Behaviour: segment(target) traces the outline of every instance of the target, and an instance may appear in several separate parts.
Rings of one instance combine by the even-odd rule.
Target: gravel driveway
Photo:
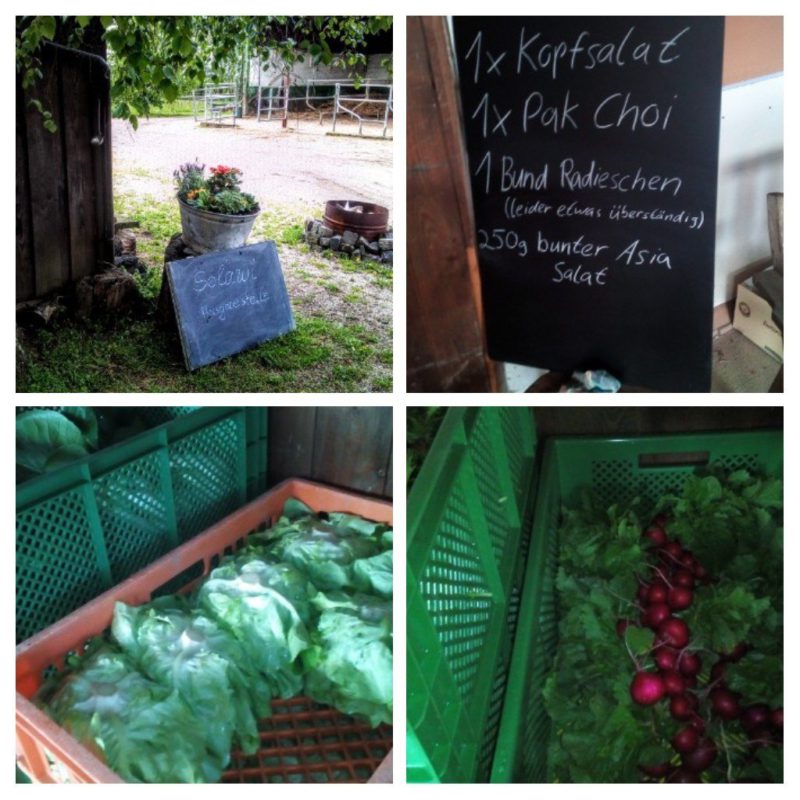
[[[378,203],[392,209],[392,140],[370,137],[326,135],[329,124],[322,128],[314,119],[302,118],[298,131],[293,120],[287,130],[282,129],[279,122],[258,122],[248,119],[237,121],[237,127],[199,127],[191,117],[143,119],[135,132],[126,121],[113,119],[113,151],[116,191],[167,198],[173,196],[172,172],[179,164],[197,159],[209,166],[220,164],[239,167],[244,173],[243,188],[255,195],[264,209],[276,205],[285,208],[319,207],[321,213],[325,201],[331,199],[354,199]],[[355,126],[337,122],[337,133],[356,133]]]

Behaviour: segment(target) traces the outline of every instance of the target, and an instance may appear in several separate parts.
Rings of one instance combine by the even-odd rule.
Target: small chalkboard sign
[[[295,325],[275,244],[269,241],[245,247],[211,253],[168,263],[165,270],[174,306],[186,367],[192,370],[240,352],[294,330]]]
[[[492,358],[564,372],[604,368],[628,384],[666,391],[708,391],[710,386],[715,230],[723,29],[722,17],[479,17],[454,18],[454,36],[475,214],[488,345]]]

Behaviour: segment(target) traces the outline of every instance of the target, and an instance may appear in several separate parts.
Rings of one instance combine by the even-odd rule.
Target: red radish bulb
[[[666,533],[660,526],[653,525],[644,530],[643,537],[649,540],[654,547],[662,547],[667,543],[668,539]]]
[[[645,671],[641,671],[636,673],[630,687],[630,693],[633,700],[640,705],[652,705],[659,701],[665,695],[665,689],[664,684],[660,676],[654,673]]]
[[[667,601],[670,607],[676,611],[681,611],[690,607],[693,601],[693,594],[692,590],[684,587],[676,586],[668,591]]]
[[[697,704],[696,698],[692,695],[687,694],[671,696],[669,707],[672,717],[679,720],[689,720],[694,714],[694,709]]]
[[[685,652],[680,655],[677,662],[679,671],[685,675],[690,676],[697,675],[701,669],[701,660],[696,653],[687,653]]]
[[[772,710],[770,716],[770,721],[773,727],[778,730],[782,731],[784,726],[784,717],[783,708],[779,707]]]
[[[665,561],[669,563],[674,563],[678,561],[683,553],[683,549],[679,542],[675,541],[670,541],[661,550],[660,552]]]
[[[718,661],[711,667],[710,677],[712,683],[720,682],[724,681],[726,663],[723,661]]]
[[[699,783],[700,781],[699,775],[695,772],[684,767],[680,767],[673,772],[668,778],[668,782],[673,783]]]
[[[698,746],[699,740],[699,735],[697,729],[692,726],[688,726],[678,731],[672,738],[671,741],[673,748],[680,753],[691,753]]]
[[[738,700],[738,695],[724,688],[715,688],[709,694],[712,710],[716,715],[725,720],[732,720],[737,718],[741,714],[741,710]]]
[[[649,588],[647,594],[647,602],[650,604],[662,604],[667,602],[669,591],[665,585],[654,583]]]
[[[754,704],[745,708],[741,713],[740,720],[743,729],[748,733],[760,728],[764,728],[769,724],[770,718],[770,708],[765,704]]]
[[[670,696],[675,695],[682,695],[685,691],[685,682],[683,677],[677,670],[667,670],[661,673],[661,677],[664,684],[665,693]]]
[[[705,732],[706,724],[705,720],[700,716],[696,713],[690,718],[690,724],[697,730],[699,734],[703,734]]]
[[[658,628],[658,633],[660,640],[669,645],[678,649],[684,648],[689,643],[689,628],[683,620],[674,617],[670,617],[662,622]]]
[[[678,655],[677,651],[666,647],[661,647],[654,653],[654,661],[659,670],[670,670],[675,669]]]
[[[650,765],[640,765],[639,768],[644,774],[650,777],[657,778],[666,777],[672,767],[669,762],[663,762],[665,763]]]
[[[705,738],[700,741],[695,749],[689,753],[683,754],[681,758],[683,766],[695,772],[700,773],[710,768],[716,759],[718,753],[715,744],[711,739]]]
[[[648,593],[650,588],[650,584],[644,583],[639,586],[637,593],[637,598],[641,604],[647,602]]]
[[[700,581],[704,581],[708,576],[707,570],[699,563],[695,565],[694,570],[695,578]]]
[[[682,587],[688,589],[693,589],[695,585],[695,579],[693,574],[688,569],[677,569],[672,578],[672,582],[674,586]]]
[[[645,608],[641,617],[642,624],[653,629],[658,629],[661,624],[671,616],[671,611],[669,607],[666,603],[656,603]]]
[[[735,646],[731,652],[722,656],[721,660],[723,660],[732,663],[737,663],[750,650],[750,646],[743,642],[741,642]]]

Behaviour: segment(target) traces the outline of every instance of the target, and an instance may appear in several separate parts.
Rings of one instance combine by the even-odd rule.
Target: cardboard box
[[[769,300],[760,295],[750,279],[738,285],[736,294],[733,327],[738,330],[755,344],[779,362],[783,363],[783,337],[781,329],[777,326],[773,319],[773,307]]]

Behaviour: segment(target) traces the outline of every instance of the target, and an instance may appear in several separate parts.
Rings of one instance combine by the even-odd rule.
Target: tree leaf
[[[44,16],[37,18],[37,22],[40,33],[43,38],[50,40],[54,38],[56,31],[56,17]]]

